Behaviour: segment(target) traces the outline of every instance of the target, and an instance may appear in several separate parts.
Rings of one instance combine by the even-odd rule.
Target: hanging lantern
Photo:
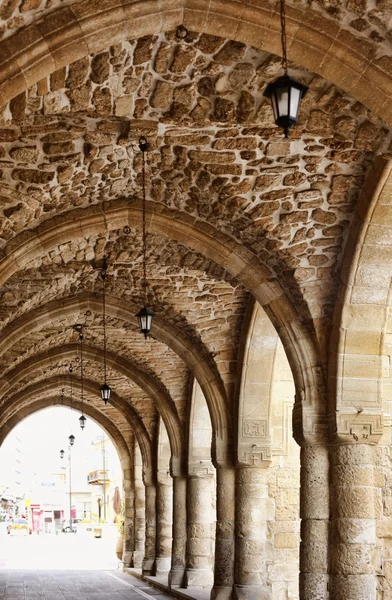
[[[146,138],[143,137],[139,139],[139,147],[142,153],[143,160],[142,165],[142,189],[143,193],[142,212],[142,239],[143,249],[142,247],[143,255],[143,277],[144,299],[144,306],[136,316],[138,317],[140,331],[146,339],[151,330],[153,316],[155,316],[151,309],[147,305],[147,286],[146,263],[146,252],[147,248],[146,237],[146,183],[145,160],[145,154],[148,149],[148,144]]]
[[[271,99],[275,122],[279,127],[283,129],[286,139],[288,136],[289,130],[297,121],[300,104],[308,89],[308,86],[302,84],[295,79],[286,74],[268,85],[264,93],[265,96]]]
[[[61,450],[60,451],[60,458],[63,459],[64,457],[64,455],[65,453],[63,449]]]
[[[76,437],[71,434],[68,439],[69,439],[69,443],[71,447],[72,446],[74,445],[75,438]]]
[[[105,404],[106,405],[110,399],[111,390],[110,386],[106,383],[105,383],[100,387],[101,397]]]
[[[288,75],[287,54],[286,26],[285,17],[285,0],[280,0],[281,39],[282,51],[282,67],[285,74],[269,84],[266,89],[263,95],[271,99],[275,122],[279,127],[283,129],[286,139],[289,134],[289,129],[297,122],[300,105],[302,99],[308,90],[308,86],[302,84]]]
[[[137,315],[136,315],[139,321],[139,325],[140,331],[144,336],[146,340],[150,332],[152,324],[152,318],[155,316],[151,309],[145,306],[141,309]]]
[[[80,364],[81,386],[81,409],[82,415],[79,419],[79,423],[82,430],[84,429],[86,421],[84,414],[84,388],[83,365],[83,338],[84,340],[82,328],[81,327],[79,331],[80,351]]]

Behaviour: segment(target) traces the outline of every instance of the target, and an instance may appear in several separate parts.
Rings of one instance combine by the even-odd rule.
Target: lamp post
[[[73,435],[70,435],[68,439],[69,439],[68,454],[69,478],[69,520],[70,532],[73,533],[72,522],[72,454],[71,449],[74,444],[75,438]],[[63,449],[60,452],[60,458],[63,459],[65,453]]]
[[[105,437],[106,436],[102,435],[102,445],[101,452],[102,450],[103,470],[103,494],[104,514],[104,521],[106,524],[106,458],[105,441]]]

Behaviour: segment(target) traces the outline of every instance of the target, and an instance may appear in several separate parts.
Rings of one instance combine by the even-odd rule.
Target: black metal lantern
[[[85,426],[86,418],[82,413],[82,416],[79,418],[80,428],[83,430]]]
[[[64,457],[64,455],[65,453],[63,449],[61,450],[60,451],[60,458],[63,459]]]
[[[289,134],[289,129],[297,122],[300,105],[302,99],[308,90],[308,86],[304,85],[288,75],[287,59],[286,38],[285,5],[285,0],[280,0],[281,39],[282,49],[282,67],[285,74],[269,84],[266,89],[263,95],[271,99],[275,123],[283,129],[286,139]]]
[[[101,386],[100,390],[102,399],[106,405],[110,399],[111,390],[110,386],[106,383],[105,383]]]
[[[300,104],[308,89],[309,88],[286,73],[268,85],[264,93],[265,96],[271,99],[275,123],[283,129],[286,139],[288,136],[289,130],[297,121]]]
[[[74,436],[71,434],[68,439],[69,439],[69,442],[70,446],[73,446],[75,441],[75,436]]]
[[[142,165],[142,189],[143,193],[142,214],[142,233],[143,255],[143,283],[142,283],[144,290],[144,306],[136,316],[138,317],[140,331],[146,339],[151,330],[153,316],[155,316],[151,309],[147,305],[147,286],[146,263],[146,252],[147,248],[146,239],[146,183],[145,160],[145,154],[148,149],[148,144],[146,138],[143,137],[139,139],[139,147],[142,153],[143,160]]]
[[[141,309],[137,315],[136,315],[139,321],[139,326],[140,330],[144,335],[145,339],[147,339],[149,332],[150,334],[152,323],[152,318],[155,316],[151,309],[145,306]]]

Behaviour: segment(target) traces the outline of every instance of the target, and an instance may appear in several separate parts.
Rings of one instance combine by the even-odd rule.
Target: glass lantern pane
[[[300,102],[300,94],[301,94],[300,90],[294,87],[291,88],[290,103],[290,111],[289,116],[293,119],[297,119],[298,110]]]
[[[282,88],[278,88],[277,93],[278,107],[279,117],[287,116],[288,114],[289,108],[288,104],[289,100],[289,96],[288,89],[287,87],[280,87]]]
[[[274,115],[274,120],[276,121],[278,118],[279,117],[278,110],[277,102],[275,93],[272,93],[271,98],[272,107]]]

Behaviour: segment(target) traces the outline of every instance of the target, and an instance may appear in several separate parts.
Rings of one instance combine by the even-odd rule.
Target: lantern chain
[[[104,354],[104,383],[106,384],[107,375],[106,352],[106,296],[106,292],[105,285],[106,281],[107,269],[106,257],[105,256],[103,268],[101,272],[101,275],[103,287],[103,320]]]
[[[82,414],[84,413],[83,409],[84,397],[84,393],[83,372],[83,334],[80,330],[79,334],[80,346],[80,353],[81,373],[81,398],[82,410]]]
[[[146,168],[145,157],[146,145],[142,137],[143,142],[140,142],[140,146],[142,150],[142,192],[143,196],[142,217],[142,234],[143,256],[143,276],[144,298],[145,305],[147,305],[147,286],[146,263],[146,203],[146,191],[145,172]]]
[[[286,21],[285,4],[285,0],[280,0],[280,11],[281,33],[282,55],[282,67],[284,70],[285,74],[287,74],[288,67],[287,64],[287,50],[286,27]]]
[[[72,411],[73,397],[73,372],[72,363],[69,368],[70,380],[70,399],[71,409]]]

